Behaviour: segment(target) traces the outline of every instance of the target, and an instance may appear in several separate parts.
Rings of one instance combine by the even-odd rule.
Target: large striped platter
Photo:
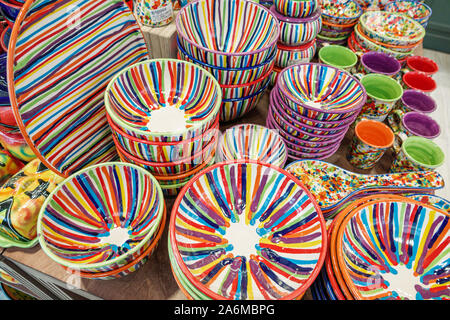
[[[88,166],[113,160],[117,157],[110,129],[107,123],[103,98],[105,89],[112,77],[125,67],[148,58],[148,53],[143,36],[132,13],[122,0],[28,0],[23,6],[12,31],[8,57],[8,78],[9,92],[14,113],[21,131],[30,147],[48,168],[65,177]]]

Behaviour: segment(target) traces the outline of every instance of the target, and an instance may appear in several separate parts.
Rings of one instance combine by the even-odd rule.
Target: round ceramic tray
[[[198,174],[183,188],[173,207],[169,229],[172,248],[178,267],[195,287],[213,299],[294,299],[302,295],[317,277],[324,260],[327,245],[325,223],[319,208],[309,192],[299,181],[281,168],[269,164],[248,160],[240,160],[216,164]]]
[[[11,35],[8,58],[8,79],[9,93],[16,120],[25,139],[35,153],[49,169],[65,177],[90,165],[115,160],[117,156],[109,127],[106,119],[103,98],[104,91],[111,78],[122,69],[132,64],[148,58],[148,53],[144,39],[132,13],[122,0],[67,0],[62,5],[61,1],[44,1],[30,0],[25,3],[15,23]]]

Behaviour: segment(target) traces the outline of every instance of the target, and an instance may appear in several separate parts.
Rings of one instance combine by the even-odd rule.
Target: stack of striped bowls
[[[214,162],[219,132],[219,111],[222,99],[222,93],[218,82],[210,73],[194,64],[185,61],[173,59],[156,59],[142,62],[131,66],[117,74],[108,85],[105,95],[105,106],[114,141],[121,160],[141,166],[151,172],[159,182],[166,195],[175,195],[194,174]]]
[[[319,46],[320,48],[324,43],[336,45],[346,45],[348,39],[352,33],[354,28],[363,12],[362,9],[356,1],[352,0],[322,0],[321,4],[322,18],[322,28],[318,36]]]
[[[275,0],[273,5],[270,9],[274,16],[276,16],[280,24],[280,34],[277,45],[277,51],[275,65],[271,83],[273,87],[281,70],[291,65],[303,62],[310,62],[316,53],[317,47],[317,43],[316,38],[320,31],[322,26],[320,7],[317,0],[308,0],[304,1],[290,0]]]
[[[326,159],[335,153],[349,128],[358,115],[367,98],[365,90],[359,81],[348,73],[337,68],[321,64],[311,63],[302,63],[283,69],[278,78],[275,86],[271,92],[269,109],[269,113],[266,122],[266,126],[272,129],[276,129],[283,139],[287,147],[288,155],[291,160],[310,159]]]
[[[275,59],[276,45],[279,33],[279,24],[274,15],[265,7],[255,2],[248,0],[200,0],[188,4],[181,9],[176,18],[176,25],[178,36],[178,58],[195,63],[211,73],[219,82],[223,97],[220,112],[220,121],[225,122],[239,118],[251,111],[256,105],[269,85]]]

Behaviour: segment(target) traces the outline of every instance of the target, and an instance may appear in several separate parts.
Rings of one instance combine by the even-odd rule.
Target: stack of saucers
[[[111,81],[105,93],[105,103],[108,121],[112,130],[117,150],[122,161],[133,163],[150,171],[160,183],[166,195],[174,195],[197,172],[214,161],[218,141],[219,127],[219,111],[222,98],[222,92],[216,79],[207,71],[189,62],[173,59],[156,59],[142,62],[131,66],[118,73]]]
[[[188,4],[182,8],[176,18],[176,25],[178,36],[178,52],[180,59],[192,62],[207,70],[217,78],[223,94],[222,104],[220,110],[220,121],[230,121],[243,116],[255,107],[269,85],[275,58],[276,44],[279,34],[279,24],[275,16],[265,7],[250,0],[199,0]]]
[[[348,73],[335,67],[314,63],[303,63],[286,68],[280,73],[276,85],[271,93],[267,126],[278,131],[286,144],[290,160],[297,160],[306,158],[315,159],[324,159],[335,153],[349,128],[359,113],[367,98],[365,90],[359,81]]]
[[[448,254],[444,253],[448,246],[450,213],[443,208],[442,203],[449,208],[449,201],[432,195],[400,196],[386,194],[368,196],[352,202],[347,208],[334,218],[328,228],[328,250],[324,267],[311,289],[315,298],[323,300],[448,300],[448,283],[440,280],[448,276]]]
[[[78,172],[68,178],[52,191],[42,207],[38,218],[37,231],[41,248],[53,260],[70,272],[83,278],[100,279],[112,279],[121,277],[135,271],[146,262],[160,240],[165,225],[166,211],[162,190],[155,178],[147,171],[135,165],[118,162],[111,162],[89,167]]]
[[[418,22],[401,13],[396,13],[384,11],[368,11],[359,18],[359,23],[355,25],[351,41],[351,46],[358,51],[375,51],[384,52],[391,55],[401,62],[404,62],[407,57],[412,55],[415,48],[421,44],[425,35],[425,28]]]
[[[284,300],[301,299],[319,273],[325,259],[327,238],[325,222],[314,198],[298,180],[284,170],[271,164],[250,160],[235,160],[216,164],[204,170],[190,181],[181,192],[175,202],[170,217],[168,249],[173,275],[183,293],[190,299],[265,300]]]
[[[359,4],[353,0],[324,0],[321,2],[322,20],[322,27],[318,37],[321,44],[325,43],[339,45],[346,44],[348,38],[352,33],[354,28],[363,12],[363,11]]]
[[[425,28],[427,27],[430,18],[432,14],[432,9],[426,4],[422,2],[415,0],[398,0],[391,2],[385,6],[385,11],[389,12],[393,12],[402,13],[418,22]]]

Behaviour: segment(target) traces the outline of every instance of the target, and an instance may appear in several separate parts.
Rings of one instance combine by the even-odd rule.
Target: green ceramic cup
[[[350,72],[355,65],[358,61],[358,57],[354,52],[347,48],[343,46],[337,45],[326,45],[320,49],[318,54],[319,62],[328,65]]]
[[[395,105],[398,100],[402,97],[403,89],[399,82],[388,76],[380,74],[367,74],[362,77],[360,81],[367,93],[367,100],[360,113],[360,117],[378,121],[384,121]]]
[[[417,136],[410,136],[403,141],[400,152],[396,156],[391,167],[391,172],[400,172],[425,171],[434,170],[442,165],[445,160],[445,156],[441,148],[434,142],[432,140]]]

